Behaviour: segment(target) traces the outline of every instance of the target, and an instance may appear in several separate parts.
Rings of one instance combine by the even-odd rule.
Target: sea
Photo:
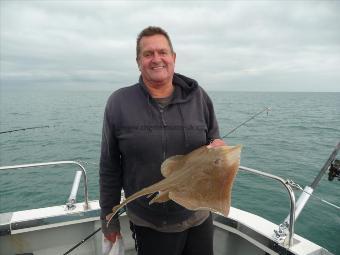
[[[224,139],[229,145],[242,144],[241,165],[263,171],[293,181],[302,187],[310,185],[319,172],[340,139],[340,93],[298,92],[245,92],[207,91],[214,105],[222,137],[241,124],[246,122]],[[107,99],[112,90],[32,88],[15,87],[0,89],[0,166],[19,164],[66,160],[82,161],[87,170],[89,181],[89,199],[94,200],[99,198],[98,185],[98,172],[103,114]],[[64,204],[69,195],[75,172],[77,168],[73,166],[59,166],[5,171],[0,171],[0,212],[8,212]],[[334,254],[340,254],[340,180],[329,181],[326,173],[320,181],[311,198],[297,220],[295,227],[296,233],[324,247]],[[289,199],[284,187],[278,182],[245,172],[239,171],[234,184],[232,196],[232,206],[254,213],[278,224],[284,220],[289,212]],[[82,188],[79,188],[78,201],[83,201]],[[295,190],[296,197],[301,196],[301,191]],[[270,111],[265,110],[269,106]]]

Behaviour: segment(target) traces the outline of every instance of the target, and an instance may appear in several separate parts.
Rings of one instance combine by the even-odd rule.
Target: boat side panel
[[[95,230],[100,225],[98,220],[95,222],[87,222],[80,224],[74,224],[55,228],[41,229],[37,231],[32,231],[4,236],[0,236],[0,240],[1,254],[5,255],[33,253],[34,255],[51,254],[63,254],[80,241]],[[100,254],[99,251],[100,248],[97,244],[97,237],[94,238],[86,242],[77,249],[77,254]]]

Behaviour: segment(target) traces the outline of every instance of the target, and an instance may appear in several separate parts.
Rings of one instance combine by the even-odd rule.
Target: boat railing
[[[10,170],[28,168],[47,166],[51,166],[69,164],[75,164],[81,169],[76,172],[71,191],[68,200],[66,204],[67,209],[71,210],[73,208],[76,201],[76,197],[82,175],[84,178],[84,197],[85,209],[88,209],[88,183],[87,178],[86,171],[83,165],[76,161],[57,161],[55,162],[51,162],[37,163],[27,164],[8,166],[4,166],[0,167],[0,170]],[[280,182],[284,186],[288,192],[290,201],[290,211],[288,231],[288,246],[290,247],[293,242],[294,229],[295,221],[295,196],[293,191],[288,180],[284,180],[283,178],[251,168],[240,166],[239,169],[248,172],[258,175],[273,179]]]
[[[76,198],[82,175],[84,179],[84,209],[88,209],[89,207],[88,192],[88,180],[85,168],[83,165],[76,161],[56,161],[54,162],[50,162],[34,163],[17,165],[7,166],[2,166],[1,165],[0,170],[15,170],[22,169],[39,167],[48,166],[55,166],[59,165],[72,164],[78,166],[81,170],[77,170],[74,179],[71,191],[68,199],[66,204],[66,208],[69,210],[73,209],[76,202]]]
[[[280,177],[251,168],[240,166],[239,169],[248,172],[275,180],[279,182],[285,187],[288,192],[290,201],[290,212],[289,216],[288,235],[286,240],[286,238],[282,238],[285,246],[288,242],[288,248],[289,246],[290,248],[293,243],[294,228],[295,222],[295,209],[296,205],[295,196],[289,180],[286,180]]]

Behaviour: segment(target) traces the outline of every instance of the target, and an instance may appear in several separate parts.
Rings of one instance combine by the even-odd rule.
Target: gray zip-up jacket
[[[113,206],[119,204],[121,196],[121,191],[123,187],[126,197],[164,178],[161,174],[160,167],[163,161],[169,157],[175,155],[186,154],[199,147],[206,144],[213,139],[219,138],[219,131],[212,103],[208,95],[194,80],[179,74],[174,74],[173,81],[175,88],[173,96],[169,104],[164,108],[160,107],[148,92],[141,78],[137,84],[117,90],[109,98],[105,109],[102,138],[100,164],[100,202],[102,219],[111,212]],[[128,204],[127,209],[139,217],[157,226],[163,226],[167,224],[176,224],[189,218],[193,212],[171,201],[149,205],[150,198],[141,197]]]

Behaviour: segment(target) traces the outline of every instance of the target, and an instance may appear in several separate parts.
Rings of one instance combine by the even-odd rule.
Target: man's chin
[[[168,76],[164,77],[166,76],[152,76],[154,77],[150,77],[150,79],[148,79],[150,83],[155,84],[155,85],[158,84],[160,85],[168,83],[169,79],[169,77]]]

